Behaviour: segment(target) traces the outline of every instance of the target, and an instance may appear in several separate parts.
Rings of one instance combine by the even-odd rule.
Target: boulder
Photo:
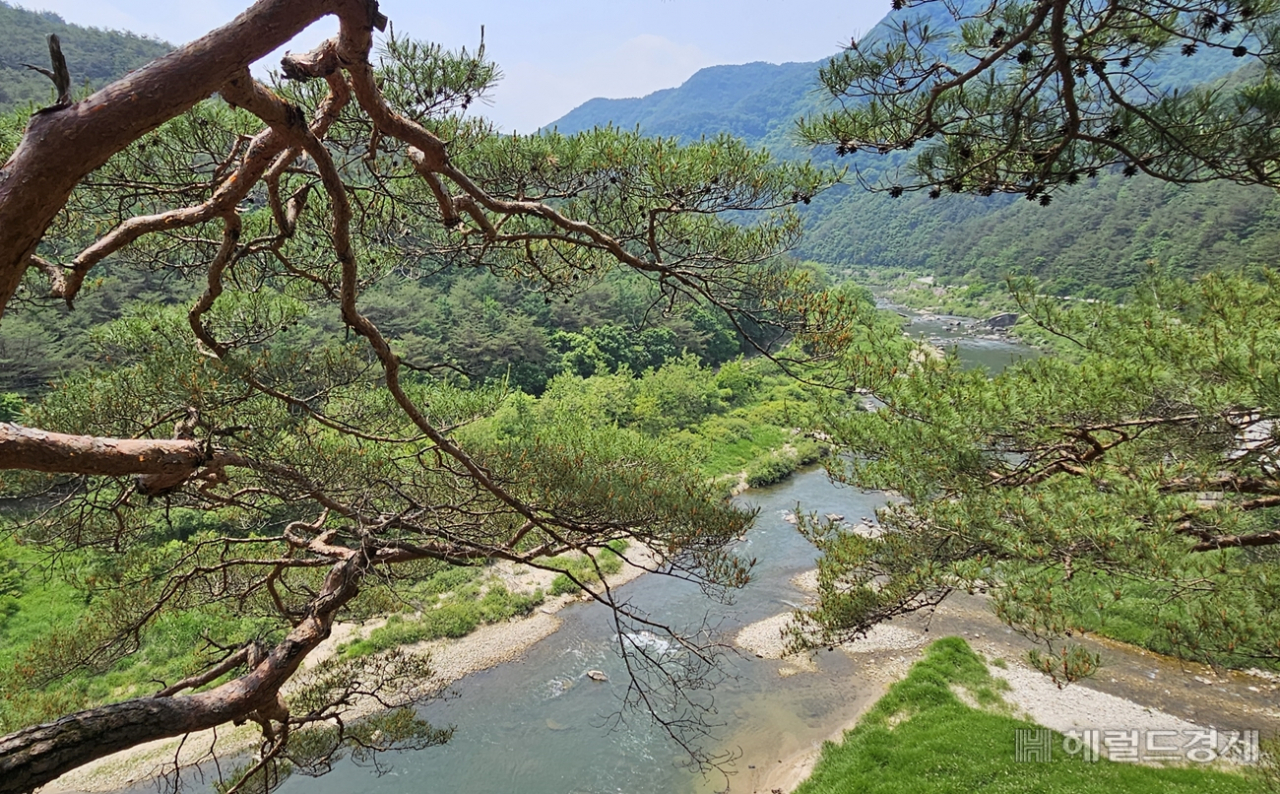
[[[986,321],[985,325],[990,328],[1008,328],[1013,326],[1018,320],[1018,315],[1015,313],[1002,313],[991,317]]]

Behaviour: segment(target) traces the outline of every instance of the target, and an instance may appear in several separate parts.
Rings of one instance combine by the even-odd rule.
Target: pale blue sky
[[[380,0],[398,33],[451,46],[475,46],[483,23],[490,57],[498,62],[505,76],[485,113],[507,129],[530,132],[593,97],[631,97],[680,84],[698,69],[709,65],[769,61],[815,61],[834,54],[852,35],[864,33],[888,11],[889,0],[853,0],[841,3],[819,0],[498,0],[471,2],[428,2],[424,0]],[[15,0],[24,7],[53,11],[76,24],[128,30],[180,44],[228,21],[250,4],[250,0]],[[323,22],[318,29],[303,33],[290,48],[308,50],[330,30]]]

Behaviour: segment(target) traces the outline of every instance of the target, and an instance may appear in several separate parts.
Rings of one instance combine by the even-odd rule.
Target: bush
[[[753,368],[745,366],[742,358],[731,361],[725,362],[716,373],[715,384],[721,391],[728,391],[728,395],[723,395],[726,400],[732,404],[739,405],[747,403],[759,387],[762,379],[759,373]]]
[[[755,461],[746,468],[746,482],[751,487],[760,487],[773,484],[781,481],[793,473],[798,467],[796,460],[790,457],[776,454],[770,454]]]
[[[659,369],[647,371],[639,382],[633,408],[635,425],[643,432],[655,436],[696,425],[710,415],[723,411],[725,407],[720,401],[719,389],[715,385],[715,375],[708,369],[701,367],[695,356],[688,355],[666,363]]]
[[[772,425],[780,427],[790,427],[796,425],[797,411],[797,405],[793,402],[781,399],[769,399],[754,405],[747,409],[747,421],[754,425]]]
[[[597,570],[605,575],[617,574],[621,569],[623,560],[619,555],[628,545],[626,540],[617,539],[607,543],[596,555],[594,566],[590,557],[581,554],[563,555],[550,560],[556,567],[572,575],[579,581],[590,583],[599,581]],[[562,573],[553,578],[550,591],[552,595],[560,595],[578,593],[581,589],[569,575]]]
[[[706,437],[718,443],[728,444],[742,440],[749,441],[753,440],[753,429],[751,424],[743,418],[735,416],[728,416],[724,417],[714,417],[704,423],[699,432]]]
[[[479,602],[480,614],[485,622],[494,622],[528,614],[544,600],[540,590],[531,595],[525,595],[510,593],[502,584],[494,584]]]
[[[551,595],[556,596],[580,592],[581,588],[567,575],[562,573],[556,576],[551,585],[550,591]]]
[[[798,468],[816,463],[826,457],[829,451],[826,447],[811,440],[801,440],[795,443],[795,460]]]
[[[438,595],[455,590],[473,581],[481,572],[482,568],[467,566],[453,566],[434,574],[424,583],[423,589],[427,594]]]
[[[425,612],[421,618],[420,636],[410,642],[441,638],[461,638],[476,629],[485,615],[477,602],[446,602],[439,607]]]
[[[435,639],[463,637],[475,630],[480,624],[498,622],[519,615],[526,615],[545,600],[542,591],[536,591],[530,595],[513,594],[500,584],[493,584],[482,597],[476,597],[474,589],[467,588],[435,607],[426,609],[419,616],[392,615],[385,625],[373,630],[368,637],[341,646],[340,653],[347,657],[363,656],[397,647]],[[460,568],[442,572],[439,576],[461,570],[474,577],[474,569]]]

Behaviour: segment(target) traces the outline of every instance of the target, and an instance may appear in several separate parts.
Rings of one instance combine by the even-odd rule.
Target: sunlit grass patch
[[[1000,693],[999,679],[993,677],[985,664],[961,638],[951,637],[935,642],[901,682],[894,684],[839,744],[826,743],[812,775],[797,790],[797,794],[1026,794],[1078,794],[1085,791],[1100,794],[1164,794],[1168,793],[1231,794],[1258,791],[1255,785],[1243,775],[1195,767],[1165,768],[1113,762],[1103,759],[1091,763],[1063,752],[1054,752],[1049,761],[1017,760],[1015,753],[1017,730],[1037,728],[1033,723],[1010,716]],[[1053,734],[1053,748],[1062,748],[1061,736]]]

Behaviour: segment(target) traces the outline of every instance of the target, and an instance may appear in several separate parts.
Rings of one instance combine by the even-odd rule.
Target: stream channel
[[[681,751],[643,714],[631,714],[625,725],[610,730],[605,724],[619,708],[627,682],[609,612],[595,603],[581,603],[561,610],[562,628],[526,651],[521,659],[461,679],[451,688],[457,696],[427,705],[423,715],[436,724],[457,726],[448,745],[389,758],[391,770],[382,776],[347,761],[320,779],[297,777],[284,783],[283,794],[429,794],[436,792],[547,794],[636,794],[769,791],[770,770],[838,734],[885,688],[883,665],[904,667],[914,650],[854,655],[840,651],[815,655],[816,670],[783,676],[789,661],[757,658],[746,652],[724,658],[725,680],[714,689],[719,749],[738,755],[731,774],[702,775],[684,767]],[[746,624],[788,611],[806,597],[791,580],[814,566],[815,551],[783,517],[793,511],[842,514],[852,523],[871,515],[883,496],[831,485],[822,469],[812,469],[772,487],[749,490],[738,499],[760,511],[755,525],[740,545],[743,556],[758,558],[751,583],[727,607],[713,603],[693,585],[660,576],[643,576],[619,589],[625,598],[664,622],[697,628],[705,617],[718,626],[726,643]],[[1248,678],[1227,681],[1210,692],[1192,679],[1203,670],[1113,644],[1105,649],[1106,671],[1090,685],[1204,722],[1258,728],[1250,716],[1269,709],[1274,693],[1257,693]],[[1012,659],[1028,645],[996,620],[979,599],[959,599],[932,618],[930,638],[960,633],[975,642],[1007,648]],[[954,318],[915,317],[908,328],[912,335],[958,346],[966,362],[995,369],[1034,351],[1003,341],[975,338],[949,326]],[[585,672],[596,668],[609,674],[608,682],[592,681]]]

